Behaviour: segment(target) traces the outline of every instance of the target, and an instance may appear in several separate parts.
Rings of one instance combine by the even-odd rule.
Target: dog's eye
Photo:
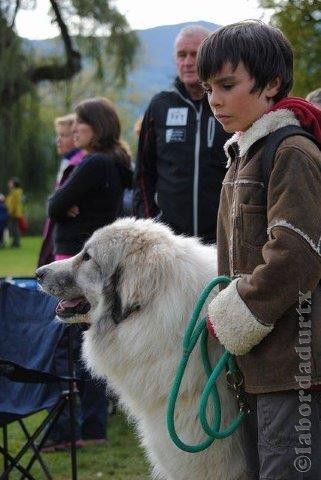
[[[87,261],[91,259],[91,257],[88,252],[85,252],[82,258],[83,261]]]

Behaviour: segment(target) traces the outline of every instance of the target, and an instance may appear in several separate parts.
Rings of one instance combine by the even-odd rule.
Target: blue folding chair
[[[71,480],[77,480],[77,469],[75,439],[75,412],[74,407],[76,382],[72,357],[72,329],[69,329],[69,349],[68,370],[65,375],[56,375],[54,371],[54,356],[55,350],[65,328],[63,324],[55,320],[56,299],[39,291],[36,287],[36,281],[31,279],[26,288],[19,286],[19,280],[13,280],[0,282],[0,427],[3,431],[3,443],[0,447],[0,452],[3,456],[3,472],[0,476],[0,480],[7,480],[12,470],[16,469],[21,472],[23,478],[36,480],[31,471],[32,466],[38,461],[47,479],[52,480],[52,476],[41,455],[41,449],[49,435],[52,427],[67,404],[70,412],[71,446]],[[18,422],[26,438],[25,443],[18,453],[14,454],[10,453],[10,441],[8,437],[8,425],[13,422]],[[24,419],[42,410],[46,410],[46,416],[38,425],[33,433],[29,432],[25,424]],[[27,464],[23,465],[21,461],[25,453],[31,449],[32,455]],[[69,387],[62,392],[61,387],[62,382]],[[21,280],[26,284],[26,279]]]

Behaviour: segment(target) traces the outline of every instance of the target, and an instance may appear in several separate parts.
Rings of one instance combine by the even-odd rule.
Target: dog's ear
[[[123,307],[122,311],[124,316],[129,315],[135,311],[140,310],[151,304],[156,295],[160,295],[166,289],[168,285],[172,284],[171,279],[173,268],[173,255],[166,245],[160,244],[146,245],[143,249],[128,256],[122,270],[121,282],[119,284],[119,290]]]
[[[136,302],[130,304],[122,305],[121,290],[121,286],[123,271],[121,267],[117,267],[114,273],[110,278],[108,282],[104,288],[104,295],[107,302],[112,319],[115,324],[119,323],[125,319],[132,313],[137,311],[140,309],[140,305]]]
[[[121,320],[122,312],[121,305],[121,301],[119,293],[119,283],[121,275],[121,269],[117,268],[113,275],[111,276],[110,283],[110,298],[109,296],[111,303],[111,315],[113,320],[116,324],[120,322]]]

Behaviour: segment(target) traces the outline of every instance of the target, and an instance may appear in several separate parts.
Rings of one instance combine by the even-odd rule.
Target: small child
[[[8,211],[9,216],[8,227],[9,233],[11,240],[11,247],[16,248],[20,247],[20,240],[19,219],[23,214],[23,192],[19,178],[14,177],[8,180],[8,184],[9,192],[6,198],[6,204]]]
[[[4,232],[7,225],[8,219],[8,213],[7,208],[5,202],[5,197],[1,192],[0,195],[0,248],[4,247]]]
[[[321,276],[321,154],[317,144],[300,134],[286,138],[279,146],[275,155],[273,169],[266,189],[262,175],[261,156],[268,134],[288,125],[300,125],[321,141],[321,110],[301,99],[287,96],[292,86],[293,56],[291,46],[280,30],[258,21],[245,21],[220,28],[204,41],[198,55],[199,75],[204,84],[213,113],[227,132],[236,133],[225,145],[229,168],[222,186],[217,235],[219,275],[229,275],[233,281],[210,303],[208,328],[229,351],[237,356],[237,363],[244,377],[244,385],[252,411],[243,423],[245,452],[248,479],[294,480],[303,479],[317,480],[321,478],[321,290],[319,283]]]

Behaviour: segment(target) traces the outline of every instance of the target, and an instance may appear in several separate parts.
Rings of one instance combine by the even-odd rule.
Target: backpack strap
[[[300,135],[308,138],[312,141],[321,149],[321,143],[310,133],[301,127],[293,125],[289,125],[281,128],[269,134],[262,152],[261,159],[261,163],[262,179],[265,187],[266,193],[270,177],[274,164],[275,155],[278,148],[282,141],[291,136]]]

